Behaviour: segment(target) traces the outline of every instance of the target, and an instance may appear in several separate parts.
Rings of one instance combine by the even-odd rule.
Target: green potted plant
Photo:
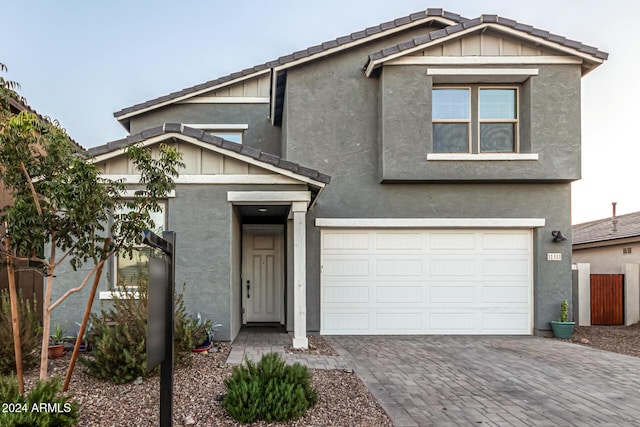
[[[567,300],[563,300],[561,303],[561,311],[560,318],[556,321],[550,321],[554,337],[566,339],[570,338],[574,330],[575,322],[568,320],[568,311],[569,305]]]
[[[48,355],[49,359],[53,359],[62,357],[64,351],[64,347],[65,331],[59,324],[55,324],[53,334],[51,334],[49,338]]]
[[[193,342],[198,343],[192,350],[192,352],[200,353],[201,352],[207,352],[213,346],[214,334],[222,324],[214,323],[211,320],[203,321],[200,313],[198,311],[197,316],[197,322],[193,331]]]

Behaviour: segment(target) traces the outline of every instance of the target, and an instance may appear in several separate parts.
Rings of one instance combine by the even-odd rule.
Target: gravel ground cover
[[[295,349],[291,346],[285,346],[285,352],[292,354],[304,354],[317,355],[332,356],[336,356],[339,354],[320,336],[308,335],[308,349]]]
[[[640,357],[640,322],[630,326],[583,326],[575,327],[573,335],[568,341],[578,344],[600,349],[632,356]]]
[[[77,364],[69,390],[80,405],[80,426],[118,426],[157,426],[159,422],[159,375],[123,385],[118,385],[94,379],[84,373],[82,365]],[[225,363],[231,347],[223,343],[215,353],[192,354],[191,366],[179,366],[174,372],[174,426],[234,426],[239,424],[227,415],[217,398],[226,391],[223,382],[231,373],[233,368]],[[312,384],[319,394],[318,403],[303,417],[288,424],[255,423],[250,426],[284,425],[304,426],[392,426],[391,421],[355,373],[341,370],[312,370]],[[64,377],[70,357],[70,352],[65,352],[63,358],[49,361],[49,374]],[[38,370],[31,370],[25,376],[27,389],[38,376]],[[315,351],[329,351],[330,347],[320,339],[314,341]]]

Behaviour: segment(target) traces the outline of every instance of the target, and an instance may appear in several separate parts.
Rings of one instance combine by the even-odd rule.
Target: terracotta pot
[[[48,357],[51,359],[56,359],[62,357],[64,352],[64,344],[59,344],[61,345],[50,345],[48,348]]]

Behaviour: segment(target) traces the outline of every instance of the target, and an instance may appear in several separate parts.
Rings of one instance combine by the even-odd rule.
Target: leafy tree
[[[103,179],[97,167],[81,153],[58,123],[26,111],[12,115],[7,101],[0,102],[0,179],[12,197],[13,203],[3,208],[0,217],[8,226],[11,238],[9,247],[3,249],[2,255],[15,259],[36,261],[42,263],[46,282],[43,304],[43,331],[40,378],[45,381],[47,374],[47,353],[51,311],[72,293],[80,291],[94,274],[100,270],[109,257],[119,252],[132,253],[133,247],[144,229],[154,228],[151,212],[160,210],[159,202],[175,185],[173,178],[178,175],[178,168],[183,166],[180,153],[174,148],[162,144],[159,158],[152,158],[150,149],[137,145],[129,146],[126,151],[140,173],[144,189],[137,191],[133,200],[124,200],[125,186],[123,182]],[[56,269],[66,261],[76,270],[89,261],[93,267],[79,287],[68,290],[58,301],[51,304]],[[16,98],[16,93],[4,82],[0,87],[0,99]],[[106,229],[112,212],[127,212],[114,216],[111,227]]]

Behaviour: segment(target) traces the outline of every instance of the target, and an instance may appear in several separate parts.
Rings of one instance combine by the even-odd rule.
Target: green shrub
[[[20,293],[18,296],[19,303],[18,307],[20,323],[20,332],[23,368],[26,370],[35,366],[39,361],[39,351],[41,343],[41,327],[38,313],[36,307],[36,303],[35,298],[31,301],[24,299]],[[0,347],[0,375],[6,375],[11,373],[15,373],[15,353],[13,343],[13,328],[11,320],[11,309],[8,289],[0,292],[0,343],[4,343]]]
[[[270,353],[263,356],[257,365],[246,359],[246,367],[234,367],[232,375],[225,382],[227,393],[223,401],[223,405],[231,417],[242,423],[248,423],[260,420],[265,420],[270,423],[291,421],[302,415],[317,402],[317,393],[310,385],[310,374],[307,368],[297,363],[288,366],[277,353]]]
[[[148,284],[145,276],[141,275],[137,283],[137,288],[121,287],[125,297],[114,299],[112,309],[102,310],[99,315],[91,314],[92,329],[87,335],[87,339],[92,345],[92,353],[79,360],[87,367],[87,373],[97,378],[111,381],[117,384],[122,384],[148,375],[146,367],[147,290]],[[184,287],[176,297],[174,323],[174,355],[177,363],[184,363],[190,360],[190,355],[195,341],[204,329],[210,326],[210,322],[200,323],[186,312],[183,299]]]
[[[60,394],[61,382],[60,377],[53,377],[45,382],[39,380],[26,395],[19,395],[16,377],[0,377],[0,401],[4,405],[0,413],[0,425],[4,427],[64,427],[77,425],[79,405],[71,399],[73,394]]]

